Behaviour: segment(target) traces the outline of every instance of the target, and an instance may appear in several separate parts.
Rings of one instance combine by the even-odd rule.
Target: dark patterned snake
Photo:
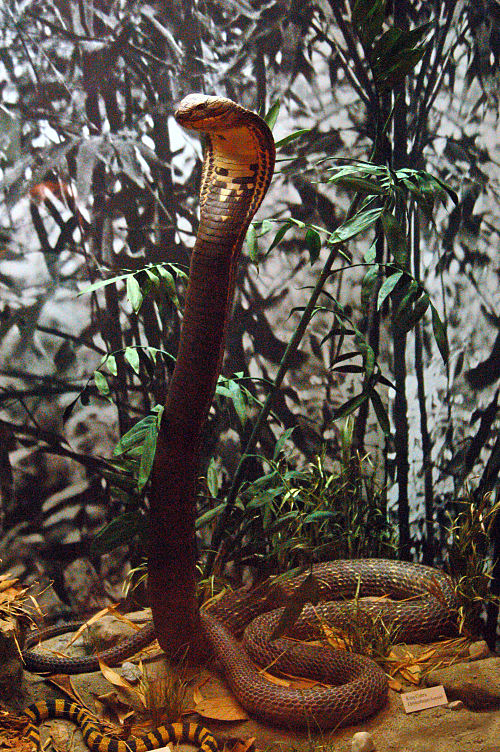
[[[322,649],[284,638],[270,642],[268,638],[281,614],[283,607],[271,611],[275,586],[268,583],[255,591],[230,593],[208,611],[202,611],[202,627],[222,667],[227,681],[239,702],[252,714],[266,721],[291,727],[330,728],[358,722],[376,711],[385,703],[388,685],[384,673],[370,658],[328,647]],[[456,633],[456,603],[452,581],[442,572],[422,565],[386,560],[367,559],[354,561],[342,560],[313,565],[312,570],[318,582],[322,603],[305,606],[300,617],[288,634],[302,640],[307,636],[318,637],[320,619],[343,628],[354,619],[367,618],[366,614],[379,614],[384,623],[393,624],[399,641],[427,642]],[[32,672],[73,673],[98,670],[98,657],[64,658],[28,649],[38,640],[72,629],[75,625],[47,629],[30,636],[23,654],[26,668]],[[315,678],[322,682],[341,686],[296,690],[269,683],[259,672],[252,661],[266,666],[271,664],[280,671]],[[120,662],[154,640],[154,626],[149,624],[134,636],[100,654],[100,659],[110,666]],[[280,580],[280,590],[290,596],[307,575],[303,574],[292,578]],[[357,593],[359,598],[356,602],[330,599],[351,598]],[[243,650],[236,638],[244,629]]]

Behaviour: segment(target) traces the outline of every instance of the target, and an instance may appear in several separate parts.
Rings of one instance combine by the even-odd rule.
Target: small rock
[[[483,640],[472,643],[469,647],[469,657],[471,661],[483,659],[489,657],[490,653],[487,643]]]
[[[127,661],[122,664],[120,672],[121,676],[129,682],[133,684],[137,682],[141,678],[142,674],[141,669],[136,665],[128,661]]]
[[[464,703],[460,700],[456,700],[449,702],[447,706],[449,710],[456,711],[460,710],[464,708]]]
[[[373,752],[375,748],[372,735],[368,732],[358,732],[353,735],[351,742],[351,746],[352,752]]]

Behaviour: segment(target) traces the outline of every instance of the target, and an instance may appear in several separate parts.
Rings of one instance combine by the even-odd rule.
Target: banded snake
[[[208,411],[222,357],[225,331],[234,284],[236,260],[246,230],[267,189],[274,166],[274,146],[269,129],[259,117],[227,99],[190,94],[180,105],[176,116],[182,125],[209,133],[210,143],[203,165],[201,192],[202,217],[197,241],[206,253],[200,268],[192,260],[190,281],[204,290],[205,298],[216,297],[220,310],[214,319],[212,335],[204,341],[201,324],[204,314],[199,295],[187,299],[183,327],[191,335],[181,340],[179,355],[182,367],[174,372],[166,407],[171,433],[181,432],[168,448],[178,450],[192,443],[190,465],[196,466],[200,427]],[[384,705],[388,684],[382,670],[368,658],[329,648],[319,654],[307,645],[282,639],[268,642],[280,610],[254,617],[264,609],[266,598],[238,593],[199,615],[202,632],[222,666],[229,684],[243,707],[263,720],[284,725],[329,728],[361,720]],[[379,560],[329,562],[313,566],[324,595],[331,597],[353,595],[359,587],[360,596],[392,596],[412,599],[408,602],[376,604],[398,622],[400,639],[428,641],[455,631],[454,613],[456,606],[451,583],[444,573],[419,565]],[[294,690],[270,684],[262,677],[234,637],[250,621],[243,644],[253,660],[260,660],[284,671],[302,675],[315,674],[319,679],[342,685],[337,687]],[[23,655],[28,670],[72,673],[94,670],[98,664],[97,658],[67,659],[40,655],[29,649],[31,638]],[[101,654],[101,660],[113,666],[153,640],[155,629],[151,623],[134,637]],[[297,636],[304,638],[306,620],[319,614],[343,625],[352,618],[352,607],[342,603],[332,607],[307,607],[295,627]],[[50,704],[27,711],[34,723],[60,711],[77,719],[78,709]],[[161,593],[166,562],[159,555],[158,566],[150,569],[157,593]],[[181,457],[172,452],[163,453],[170,461],[169,470],[177,482],[182,466]],[[223,241],[230,251],[222,261],[210,250]],[[154,613],[155,621],[173,618],[172,604],[164,603],[164,613]],[[202,726],[196,730],[174,732],[199,743]],[[90,747],[101,752],[123,752],[101,739],[103,747]],[[199,403],[193,407],[192,394],[201,382]],[[291,593],[303,580],[303,576],[287,583]],[[223,269],[224,282],[214,287],[213,280]],[[212,264],[218,271],[208,279],[206,275]],[[374,604],[363,605],[363,609],[372,612]],[[169,518],[160,512],[161,525]],[[98,738],[89,731],[87,741]],[[188,415],[184,423],[175,416]],[[53,630],[39,635],[46,638]]]

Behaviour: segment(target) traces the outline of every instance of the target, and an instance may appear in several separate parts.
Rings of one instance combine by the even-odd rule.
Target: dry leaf
[[[195,712],[205,718],[216,720],[226,721],[247,720],[248,716],[246,712],[236,701],[231,695],[223,695],[218,697],[206,698],[195,705]]]
[[[33,743],[26,739],[25,733],[26,721],[25,717],[12,714],[4,710],[0,710],[0,749],[15,752],[33,752],[34,748]]]
[[[123,702],[122,702],[115,691],[100,695],[95,701],[96,712],[100,720],[109,723],[118,721],[119,725],[123,726],[136,712]]]
[[[224,744],[224,752],[255,752],[255,739],[256,738],[252,737],[245,740],[239,739],[233,739],[227,740]]]
[[[66,675],[55,675],[44,680],[55,686],[65,694],[73,701],[85,708],[90,712],[92,712],[87,706],[84,701],[75,688],[72,683],[70,676]]]
[[[291,682],[286,679],[272,675],[263,669],[259,670],[260,675],[264,677],[266,680],[275,685],[289,687]]]
[[[424,662],[437,655],[437,653],[435,649],[430,649],[423,653],[418,659],[419,662]]]
[[[143,693],[137,688],[129,682],[116,671],[108,666],[98,658],[100,670],[104,677],[114,686],[119,688],[122,693],[125,693],[126,699],[130,698],[132,702],[134,702],[144,708],[146,707],[146,702]]]
[[[17,578],[13,579],[6,579],[6,575],[2,575],[1,577],[0,575],[0,592],[2,592],[15,585],[16,582],[18,582]],[[19,594],[20,590],[16,588],[15,591],[16,594]]]
[[[420,674],[417,676],[409,669],[414,667],[410,667],[408,668],[400,668],[400,672],[403,678],[410,683],[416,685],[420,684]]]
[[[388,683],[391,690],[398,692],[402,692],[403,686],[400,681],[393,678],[389,678]]]

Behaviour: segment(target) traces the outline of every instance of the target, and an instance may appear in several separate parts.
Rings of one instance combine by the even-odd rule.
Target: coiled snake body
[[[152,544],[149,559],[149,576],[155,622],[176,634],[175,606],[182,602],[184,549],[194,550],[194,509],[182,507],[182,499],[192,494],[202,425],[209,409],[222,358],[229,308],[231,304],[237,260],[245,232],[266,191],[274,168],[274,141],[268,127],[259,117],[226,99],[192,94],[180,104],[176,117],[182,125],[208,134],[201,186],[201,220],[192,260],[180,346],[157,446],[156,488],[164,489],[169,504],[161,506],[151,494]],[[236,593],[221,600],[213,609],[201,613],[201,629],[223,667],[225,676],[239,702],[251,713],[267,721],[290,726],[330,728],[359,721],[382,707],[388,691],[384,672],[366,657],[327,648],[319,652],[310,646],[284,639],[268,640],[281,610],[269,611],[273,588],[262,588],[256,593]],[[428,567],[390,561],[335,561],[312,567],[323,598],[389,596],[400,600],[377,604],[397,626],[400,640],[428,641],[453,632],[456,605],[449,577]],[[68,630],[68,626],[31,635],[23,655],[27,669],[36,672],[78,673],[98,669],[97,657],[61,658],[29,649],[35,641]],[[294,690],[268,683],[255,668],[252,660],[298,675],[312,675],[337,687]],[[340,602],[332,606],[306,607],[292,633],[303,639],[308,621],[317,621],[317,613],[341,625],[360,615],[359,609]],[[135,636],[100,654],[107,665],[117,664],[153,640],[156,630],[151,623]],[[283,582],[284,592],[293,593],[306,574]],[[167,592],[172,593],[172,582],[178,587],[178,603],[168,601]],[[100,752],[122,751],[102,741]],[[363,612],[372,612],[376,605],[363,602]],[[243,652],[236,638],[245,629]],[[174,535],[180,523],[186,523],[182,535]],[[39,718],[44,718],[52,707],[40,709]]]
[[[270,642],[269,637],[281,615],[282,608],[272,609],[274,585],[269,583],[254,592],[237,592],[224,597],[213,609],[202,613],[202,626],[235,696],[249,712],[267,721],[288,726],[329,728],[358,722],[384,705],[387,692],[385,673],[369,658],[328,647],[322,649],[284,638]],[[386,560],[367,559],[354,561],[342,560],[317,564],[312,567],[322,599],[359,597],[359,601],[325,601],[313,606],[306,606],[289,634],[297,638],[318,637],[319,617],[342,628],[354,619],[367,618],[366,614],[379,614],[384,623],[393,624],[399,640],[411,642],[425,642],[456,633],[456,604],[452,582],[443,572],[422,565]],[[30,637],[23,655],[27,669],[35,672],[76,673],[98,669],[98,657],[64,658],[28,649],[38,638],[46,639],[71,627],[47,629]],[[297,675],[308,676],[339,686],[296,690],[271,684],[262,677],[252,661]],[[100,659],[111,665],[121,662],[154,639],[154,627],[151,623],[135,635],[101,654]],[[304,574],[280,582],[281,591],[290,596],[308,575]],[[236,639],[243,629],[244,651]]]

